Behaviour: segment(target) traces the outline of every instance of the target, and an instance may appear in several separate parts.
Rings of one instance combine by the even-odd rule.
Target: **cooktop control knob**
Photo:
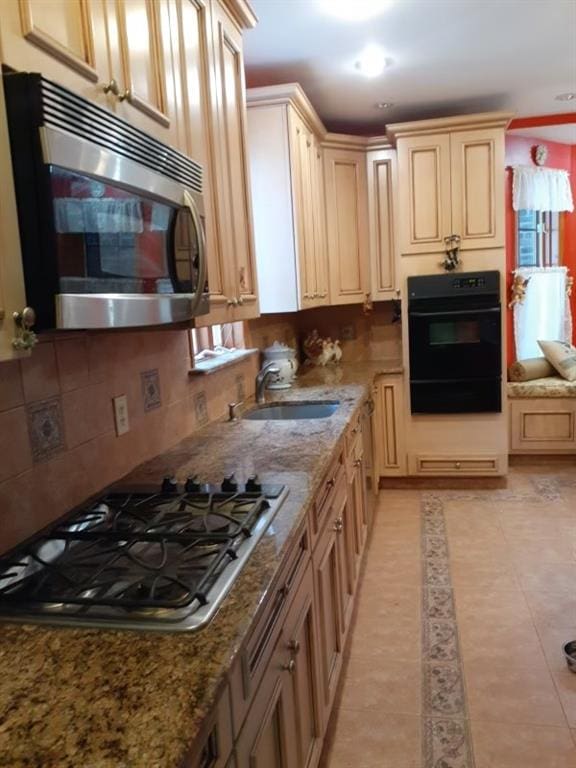
[[[198,480],[198,475],[190,476],[186,479],[185,486],[185,491],[188,493],[199,493],[201,490],[201,486]]]
[[[221,488],[222,492],[237,492],[238,488],[238,483],[233,473],[230,475],[225,477],[222,483]]]
[[[163,479],[162,483],[161,488],[162,493],[173,494],[178,493],[178,487],[176,478],[172,476],[172,477],[167,476]]]
[[[262,485],[257,475],[254,475],[249,477],[246,483],[245,489],[247,493],[262,493]]]

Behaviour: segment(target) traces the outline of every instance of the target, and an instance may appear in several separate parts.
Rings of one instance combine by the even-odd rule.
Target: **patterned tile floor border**
[[[422,522],[423,601],[422,626],[422,664],[423,768],[474,768],[474,758],[470,733],[456,617],[451,580],[448,547],[442,499],[437,495],[427,495],[423,497],[421,508]],[[472,495],[461,494],[466,499]]]

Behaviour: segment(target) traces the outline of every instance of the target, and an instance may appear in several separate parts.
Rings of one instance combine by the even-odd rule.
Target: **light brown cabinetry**
[[[397,164],[396,151],[392,149],[377,149],[368,151],[366,156],[367,168],[369,235],[371,282],[371,298],[376,301],[397,298],[398,292],[396,269],[395,221],[396,205],[395,197],[397,185]]]
[[[576,400],[572,398],[519,398],[510,400],[510,453],[576,453]]]
[[[327,236],[329,259],[330,287],[330,301],[332,305],[355,303],[361,303],[370,299],[370,278],[369,271],[366,154],[364,150],[344,149],[327,145],[324,149],[324,160]]]
[[[377,476],[384,476],[407,475],[407,462],[404,429],[404,410],[403,377],[399,375],[382,376],[375,384],[374,397],[375,412],[374,410],[375,462]]]
[[[501,248],[504,244],[504,130],[511,116],[503,113],[490,113],[460,118],[451,118],[388,126],[388,134],[397,140],[399,172],[399,248],[402,255],[443,252],[445,248],[444,239],[453,234],[460,236],[462,250]]]
[[[220,768],[229,768],[234,739],[233,732],[230,691],[227,685],[212,713],[203,725],[203,733],[189,758],[184,761],[183,768]]]
[[[324,130],[300,87],[295,85],[257,88],[248,91],[248,126],[256,251],[263,312],[295,311],[329,303],[322,151],[318,136]]]

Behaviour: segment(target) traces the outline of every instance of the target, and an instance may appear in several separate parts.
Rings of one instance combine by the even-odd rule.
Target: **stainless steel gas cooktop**
[[[262,485],[255,475],[240,487],[232,474],[218,487],[201,483],[192,476],[181,486],[172,478],[165,478],[160,487],[113,487],[95,501],[77,509],[52,527],[0,558],[0,620],[146,630],[181,631],[199,629],[211,619],[260,538],[268,527],[289,492],[284,486]]]

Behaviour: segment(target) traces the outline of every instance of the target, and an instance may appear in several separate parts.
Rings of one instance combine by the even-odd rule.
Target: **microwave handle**
[[[409,312],[409,317],[419,317],[423,318],[428,317],[439,317],[454,316],[487,314],[498,313],[502,312],[500,306],[496,307],[484,308],[477,309],[475,308],[464,310],[453,310],[447,309],[447,310],[427,312],[415,311]]]
[[[192,306],[192,314],[194,317],[202,299],[203,293],[207,277],[207,261],[205,240],[203,227],[194,201],[191,195],[184,189],[183,198],[183,204],[190,212],[197,232],[198,240],[198,283],[195,297]]]

